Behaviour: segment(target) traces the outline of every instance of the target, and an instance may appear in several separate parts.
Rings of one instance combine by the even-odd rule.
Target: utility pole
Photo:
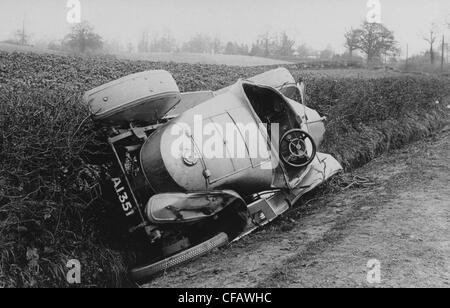
[[[25,25],[25,23],[26,17],[24,12],[22,23],[22,28],[18,30],[17,31],[15,35],[17,38],[17,43],[21,45],[26,45],[28,40],[27,37],[28,36],[26,32]]]
[[[445,71],[444,70],[444,54],[445,38],[443,34],[442,41],[442,46],[441,61],[441,72]]]
[[[449,52],[448,53],[449,49],[449,44],[447,44],[449,43],[445,44],[445,49],[447,56],[447,64],[449,64],[448,60],[448,56]]]
[[[406,57],[405,66],[405,70],[409,69],[408,68],[408,64],[409,50],[409,46],[407,43],[406,48]]]
[[[21,45],[25,45],[25,18],[24,16],[23,21],[22,29],[21,40]]]

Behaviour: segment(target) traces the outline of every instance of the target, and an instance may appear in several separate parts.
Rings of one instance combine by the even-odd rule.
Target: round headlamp
[[[197,164],[198,160],[198,158],[194,150],[192,149],[186,149],[183,151],[182,158],[184,163],[188,166],[193,166]]]

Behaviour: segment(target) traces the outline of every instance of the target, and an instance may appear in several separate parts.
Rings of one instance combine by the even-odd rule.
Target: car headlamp
[[[184,163],[188,166],[193,166],[197,164],[198,162],[198,158],[193,148],[189,149],[185,149],[182,154],[182,158]]]

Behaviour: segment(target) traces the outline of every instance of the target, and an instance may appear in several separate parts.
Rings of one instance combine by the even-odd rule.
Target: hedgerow
[[[165,69],[172,73],[182,91],[213,90],[229,85],[239,78],[252,76],[270,69],[266,67],[244,68],[223,66],[123,61],[112,59],[86,58],[0,52],[0,287],[35,286],[68,286],[65,279],[67,260],[78,259],[82,265],[82,285],[87,286],[120,286],[126,283],[126,263],[127,237],[115,231],[108,223],[110,205],[94,200],[92,187],[97,183],[98,167],[85,161],[86,153],[94,149],[95,131],[86,109],[80,104],[80,98],[84,91],[128,74],[151,69]],[[322,73],[296,71],[295,67],[289,67],[296,76],[302,75],[306,77],[309,105],[328,117],[327,130],[322,151],[333,154],[347,169],[359,166],[385,151],[427,135],[448,121],[447,97],[450,97],[449,79],[404,76],[368,78],[326,76]]]
[[[450,111],[447,107],[450,100],[450,80],[446,78],[414,76],[402,76],[398,77],[370,78],[342,78],[338,80],[323,78],[310,79],[308,90],[310,105],[328,118],[327,129],[322,150],[335,156],[346,169],[356,168],[366,163],[381,153],[393,148],[397,148],[409,142],[425,137],[440,127],[448,123]]]

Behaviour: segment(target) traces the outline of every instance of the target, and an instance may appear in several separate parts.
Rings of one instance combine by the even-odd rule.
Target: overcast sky
[[[129,42],[136,43],[143,31],[159,34],[169,30],[178,41],[184,41],[198,33],[205,33],[223,40],[250,43],[255,40],[256,36],[267,31],[276,32],[284,30],[298,42],[303,42],[316,49],[323,49],[329,45],[338,51],[343,51],[343,35],[346,29],[360,25],[367,13],[367,0],[81,0],[82,18],[90,22],[105,39],[115,39],[125,44]],[[9,38],[14,31],[21,27],[24,19],[27,31],[32,33],[34,41],[42,39],[61,39],[71,28],[66,19],[68,8],[66,8],[67,0],[0,0],[0,41]],[[403,50],[408,42],[411,54],[426,50],[426,44],[421,38],[433,22],[440,24],[450,20],[450,0],[380,0],[381,4],[382,22],[393,31]],[[450,33],[446,31],[450,42]]]

